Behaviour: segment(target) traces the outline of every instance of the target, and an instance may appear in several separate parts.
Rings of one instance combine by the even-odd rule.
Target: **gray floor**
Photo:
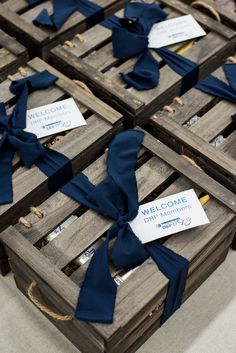
[[[173,317],[146,342],[138,351],[138,353],[236,353],[236,252],[230,251],[226,260],[204,284],[192,296]],[[0,278],[0,353],[78,353],[77,349],[65,338],[57,330],[43,315],[28,302],[15,287],[11,274],[4,278]]]

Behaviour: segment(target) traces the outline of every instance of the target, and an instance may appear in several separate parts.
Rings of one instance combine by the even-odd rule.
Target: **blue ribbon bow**
[[[208,76],[203,80],[197,84],[194,88],[198,89],[208,94],[236,103],[236,64],[225,64],[222,66],[227,80],[228,84],[215,77],[211,75]],[[236,122],[235,114],[232,118],[233,121]]]
[[[61,154],[42,146],[34,134],[24,131],[26,127],[26,119],[27,101],[29,93],[37,89],[41,89],[46,88],[53,84],[58,78],[45,70],[45,71],[17,81],[13,81],[10,87],[10,91],[18,97],[18,101],[11,114],[7,116],[4,103],[0,103],[0,190],[0,205],[4,204],[11,203],[13,199],[12,180],[12,163],[15,153],[18,151],[22,164],[29,168],[35,163],[46,175],[50,177],[49,184],[49,189],[52,193],[73,177],[71,164],[69,159]],[[62,173],[61,168],[65,174],[58,182],[55,177]]]
[[[103,12],[103,8],[89,0],[53,0],[53,15],[49,16],[49,15],[46,9],[43,9],[39,14],[32,22],[37,26],[46,26],[56,31],[60,29],[65,22],[74,12],[78,11],[86,16],[86,20],[88,27],[90,27],[103,20],[104,16]],[[45,0],[28,0],[29,5],[34,6],[38,4],[43,2]]]
[[[154,88],[158,85],[160,75],[158,62],[153,57],[148,47],[148,36],[154,23],[165,20],[167,15],[156,3],[149,4],[135,3],[126,3],[124,17],[125,18],[119,19],[114,16],[103,21],[101,25],[113,30],[112,31],[113,54],[120,59],[126,60],[134,56],[138,55],[138,59],[134,67],[133,71],[126,74],[121,74],[124,81],[129,85],[139,90],[146,90]],[[198,65],[190,60],[167,49],[163,48],[154,49],[173,70],[183,77],[182,86],[182,94],[190,88],[198,82]]]
[[[140,131],[128,130],[114,137],[110,146],[107,161],[107,170],[108,176],[96,188],[82,172],[64,186],[61,191],[78,202],[92,209],[115,222],[107,232],[106,239],[93,256],[91,260],[81,289],[75,314],[76,319],[93,322],[112,323],[117,289],[116,284],[110,273],[109,266],[109,242],[112,238],[116,238],[111,256],[112,261],[117,269],[132,269],[141,264],[151,255],[160,270],[170,280],[166,300],[162,322],[163,323],[180,307],[187,277],[189,264],[187,260],[156,241],[143,245],[133,232],[128,222],[134,219],[137,215],[139,206],[135,170],[138,152],[141,146],[144,134]]]

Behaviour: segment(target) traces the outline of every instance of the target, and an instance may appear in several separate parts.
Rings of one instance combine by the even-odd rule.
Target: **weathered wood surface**
[[[90,88],[111,105],[115,107],[127,116],[126,121],[127,126],[141,125],[154,113],[157,108],[162,107],[169,100],[180,93],[181,90],[182,78],[163,63],[162,59],[155,53],[152,53],[161,65],[159,86],[153,89],[145,91],[139,91],[131,88],[123,82],[120,76],[120,72],[127,72],[131,70],[137,58],[133,58],[124,62],[114,57],[112,52],[111,31],[105,28],[101,25],[97,25],[82,34],[83,42],[68,37],[67,39],[71,39],[72,46],[60,45],[51,50],[50,54],[52,62],[63,71],[73,78],[81,78],[86,81]],[[200,67],[200,78],[202,78],[212,70],[218,67],[227,56],[233,54],[235,45],[235,32],[229,28],[219,23],[198,11],[177,0],[166,1],[162,0],[160,2],[168,14],[168,18],[179,16],[184,14],[191,13],[206,30],[208,35],[195,41],[192,47],[183,51],[182,55],[198,63]],[[180,43],[170,47],[170,49],[177,51],[183,48],[186,44]],[[116,16],[122,16],[123,11],[119,11]]]
[[[122,115],[101,101],[95,96],[89,93],[78,86],[74,82],[51,67],[40,59],[36,58],[26,64],[27,75],[47,69],[50,72],[54,74],[59,78],[54,85],[45,90],[39,90],[31,94],[28,101],[28,108],[32,108],[66,98],[73,97],[80,109],[86,119],[87,125],[74,129],[64,134],[59,134],[56,143],[49,146],[57,151],[62,153],[71,159],[74,173],[83,169],[101,154],[107,144],[115,134],[122,129]],[[14,200],[11,204],[0,206],[0,231],[13,224],[19,219],[20,214],[28,213],[29,207],[41,202],[49,196],[48,185],[48,178],[35,166],[29,169],[21,166],[18,156],[13,161],[14,174],[13,175],[13,184]],[[9,111],[11,110],[15,102],[12,95],[9,90],[10,81],[6,80],[0,84],[1,98],[4,103],[10,106]],[[56,136],[52,136],[42,139],[41,142],[47,144],[54,140]],[[20,73],[15,73],[14,78],[21,78]]]
[[[231,116],[235,114],[235,104],[204,93],[193,88],[181,97],[182,105],[175,101],[169,105],[173,112],[162,111],[158,111],[150,120],[154,135],[176,150],[183,154],[189,155],[194,158],[197,163],[208,171],[213,177],[236,193],[236,132]],[[223,70],[224,69],[220,68],[212,74],[220,79],[226,81]],[[190,124],[192,118],[196,119],[196,123]]]
[[[71,314],[74,310],[84,273],[88,263],[79,266],[77,259],[99,239],[101,239],[112,223],[92,211],[88,210],[61,193],[57,192],[37,207],[45,215],[41,220],[31,213],[25,217],[33,226],[28,229],[18,222],[14,227],[10,227],[1,234],[1,238],[7,250],[18,287],[25,293],[32,280],[38,282],[37,296],[52,309],[63,314]],[[212,195],[204,208],[210,220],[210,224],[188,230],[164,239],[165,245],[187,258],[190,262],[189,277],[185,295],[185,300],[224,259],[234,235],[236,225],[235,206],[231,203],[235,196],[175,152],[164,145],[146,132],[136,171],[140,203],[142,203],[188,189],[194,188],[199,198],[204,192]],[[135,270],[119,287],[117,297],[114,324],[108,325],[83,323],[75,320],[71,323],[60,323],[52,321],[82,352],[97,352],[118,353],[134,352],[152,332],[159,327],[168,284],[168,280],[160,273],[152,260],[148,259],[145,263]],[[106,174],[105,153],[83,171],[95,185],[101,182]],[[79,217],[51,241],[47,236],[60,224],[72,215]]]
[[[52,1],[47,1],[32,8],[28,4],[27,0],[7,0],[0,4],[0,26],[19,39],[22,43],[28,47],[29,51],[32,56],[38,55],[44,59],[47,59],[49,50],[56,45],[63,42],[67,36],[80,33],[88,28],[85,17],[81,13],[77,12],[70,16],[59,31],[53,31],[50,29],[45,27],[39,28],[32,23],[33,20],[45,7],[51,15],[53,10],[52,5]],[[124,0],[94,0],[95,3],[103,8],[105,17],[109,16],[122,7]]]
[[[13,73],[16,69],[27,62],[28,56],[27,50],[24,46],[17,42],[14,38],[10,36],[0,29],[0,82],[2,82],[8,75]]]
[[[216,10],[220,17],[221,18],[221,22],[226,25],[233,29],[236,29],[236,11],[235,2],[232,0],[204,0],[204,3],[211,6],[214,10]],[[198,10],[203,12],[208,15],[212,17],[214,16],[211,12],[203,7],[198,5],[199,6],[195,6]],[[190,5],[193,3],[193,0],[182,0],[185,2]]]

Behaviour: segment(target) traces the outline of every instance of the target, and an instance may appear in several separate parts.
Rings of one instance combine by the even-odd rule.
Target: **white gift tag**
[[[69,98],[61,101],[39,107],[33,109],[27,110],[26,123],[26,131],[33,133],[39,138],[55,134],[81,126],[86,125],[86,122],[76,104],[73,98]]]
[[[209,220],[196,194],[193,189],[192,189],[153,201],[140,206],[137,217],[129,223],[135,235],[144,243],[149,242],[166,236],[172,234],[201,225],[209,223]]]
[[[149,48],[159,48],[167,46],[172,44],[206,35],[206,33],[203,29],[194,18],[191,14],[179,17],[154,24],[149,34]]]

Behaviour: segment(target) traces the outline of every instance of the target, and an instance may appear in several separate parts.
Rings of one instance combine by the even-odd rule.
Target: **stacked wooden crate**
[[[13,38],[0,29],[0,82],[4,80],[9,75],[13,73],[17,68],[26,63],[26,62],[28,58],[27,49]]]
[[[46,313],[51,310],[50,315],[46,314],[53,324],[83,352],[107,352],[111,353],[134,352],[160,325],[160,319],[165,301],[168,281],[157,268],[153,261],[149,259],[131,273],[114,273],[119,283],[118,293],[116,303],[114,323],[109,325],[84,323],[75,319],[71,320],[69,315],[73,315],[81,285],[88,262],[81,261],[86,250],[92,247],[96,247],[96,243],[102,239],[112,222],[83,207],[60,192],[57,192],[40,205],[38,209],[44,216],[40,219],[31,213],[24,218],[31,224],[30,229],[19,223],[3,232],[1,236],[8,253],[18,288]],[[150,135],[146,132],[136,172],[140,203],[149,201],[188,189],[193,188],[200,198],[207,194],[211,195],[209,201],[205,203],[204,208],[210,220],[210,224],[185,231],[163,240],[166,246],[190,260],[190,267],[184,299],[186,300],[224,259],[232,241],[236,224],[235,209],[235,195],[209,177],[201,170]],[[83,171],[96,186],[106,176],[106,155],[102,156]],[[68,223],[60,234],[52,233],[55,228],[73,215],[74,219]]]
[[[121,80],[120,73],[127,72],[132,68],[135,62],[136,58],[132,58],[124,62],[114,57],[112,52],[111,31],[101,25],[97,25],[82,34],[83,41],[79,41],[68,36],[72,45],[60,45],[51,51],[51,59],[54,65],[71,77],[82,79],[88,84],[88,86],[104,100],[127,116],[126,125],[129,126],[141,125],[154,113],[156,109],[161,107],[169,100],[180,94],[183,78],[171,70],[168,66],[164,64],[154,51],[153,55],[161,65],[160,74],[160,82],[157,88],[145,91],[139,91],[130,87]],[[187,44],[180,43],[172,46],[170,49],[181,52],[186,57],[199,64],[199,78],[202,78],[215,68],[219,66],[226,57],[234,53],[235,45],[235,32],[229,28],[202,14],[198,11],[177,0],[165,1],[161,0],[160,4],[164,6],[164,10],[168,13],[168,18],[171,18],[191,13],[199,23],[208,31],[206,36],[195,41],[191,44],[189,49],[183,49]],[[120,11],[116,15],[121,17],[124,11]]]
[[[22,74],[26,77],[34,73],[46,70],[55,75],[59,78],[52,87],[32,93],[29,98],[28,108],[32,108],[51,103],[66,98],[73,97],[85,118],[86,118],[87,125],[75,129],[66,133],[59,134],[59,136],[50,136],[41,140],[42,143],[63,154],[71,160],[73,171],[76,172],[82,169],[98,157],[106,145],[116,133],[122,129],[122,115],[111,108],[86,89],[86,86],[83,88],[47,64],[39,58],[35,58],[27,63],[26,67],[13,75],[11,79],[17,79],[22,78]],[[27,213],[30,206],[33,206],[44,200],[49,195],[48,186],[48,178],[35,166],[30,169],[21,166],[19,158],[15,158],[14,163],[13,185],[14,199],[13,203],[0,206],[0,231],[17,221],[20,213]],[[11,82],[9,79],[4,81],[0,84],[1,98],[7,106],[9,104],[9,112],[15,104],[14,97],[9,90]],[[7,262],[5,257],[1,256],[2,271],[4,274],[7,270]]]
[[[85,17],[78,13],[73,14],[57,32],[34,26],[32,21],[43,7],[52,12],[52,2],[47,1],[30,9],[27,0],[5,0],[0,6],[0,26],[21,40],[27,47],[32,57],[39,55],[55,67],[36,57],[25,64],[27,56],[22,46],[0,30],[0,45],[10,53],[5,61],[15,58],[12,71],[0,70],[0,98],[11,111],[16,102],[9,90],[11,80],[21,78],[46,69],[59,78],[52,87],[32,93],[29,98],[28,109],[73,97],[88,124],[68,132],[42,139],[42,143],[70,158],[74,174],[83,171],[96,186],[106,177],[106,151],[112,138],[125,127],[133,127],[147,123],[143,147],[139,155],[136,173],[140,204],[182,191],[193,188],[202,202],[210,224],[188,230],[161,240],[166,246],[187,258],[191,264],[184,296],[185,301],[225,259],[230,246],[236,249],[236,197],[235,128],[231,120],[235,105],[192,88],[180,97],[183,79],[169,68],[157,54],[153,54],[160,65],[160,82],[157,88],[141,92],[130,87],[121,80],[120,73],[127,72],[133,67],[136,57],[125,61],[115,58],[112,53],[111,31],[100,24],[88,29]],[[119,287],[113,324],[107,325],[86,323],[72,319],[81,285],[91,257],[98,245],[104,241],[104,237],[112,222],[87,209],[59,191],[49,195],[48,178],[36,167],[25,169],[17,156],[14,160],[13,188],[14,192],[13,204],[0,206],[0,271],[5,275],[9,270],[8,257],[18,287],[82,353],[133,353],[159,327],[167,293],[168,281],[150,258],[133,271],[115,271],[111,264],[112,273]],[[187,5],[193,2],[188,0],[160,0],[161,7],[168,13],[168,19],[191,13],[207,32],[206,36],[190,42],[173,45],[168,48],[199,64],[199,80],[211,73],[224,81],[224,74],[220,66],[235,50],[235,13],[231,11],[233,1],[221,1],[203,0],[219,11],[222,23],[208,16],[197,3],[195,9]],[[117,17],[122,17],[125,0],[99,0],[93,1],[104,9],[104,14],[107,18],[116,11]]]
[[[44,7],[51,15],[52,11],[52,1],[47,1],[40,3],[32,8],[29,5],[27,0],[7,0],[2,4],[0,4],[0,26],[18,39],[29,48],[29,53],[33,56],[39,56],[45,59],[48,57],[49,49],[55,46],[55,45],[64,41],[68,35],[74,35],[87,29],[87,24],[85,16],[78,12],[76,12],[67,20],[59,31],[53,31],[46,27],[42,28],[35,26],[32,22]],[[94,3],[98,5],[103,9],[104,15],[106,17],[112,14],[113,12],[118,10],[124,4],[125,0],[95,0]]]

